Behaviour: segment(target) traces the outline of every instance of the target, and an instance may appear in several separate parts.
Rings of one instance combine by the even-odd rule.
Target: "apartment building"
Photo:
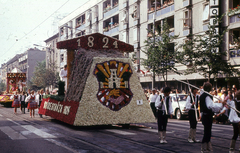
[[[233,33],[235,37],[239,37],[240,31],[240,15],[239,0],[228,0],[224,1],[218,0],[157,0],[156,5],[154,0],[91,0],[78,8],[59,22],[59,41],[65,40],[96,32],[102,33],[133,45],[136,51],[128,56],[131,58],[136,58],[133,69],[137,70],[141,70],[139,74],[139,78],[144,88],[151,88],[152,77],[140,73],[145,71],[140,62],[140,58],[146,58],[145,54],[142,51],[145,45],[144,41],[146,40],[149,35],[148,30],[153,28],[154,18],[155,20],[155,25],[162,25],[165,18],[171,29],[171,35],[179,35],[177,43],[181,43],[187,40],[190,34],[201,34],[208,30],[208,24],[212,22],[215,15],[220,15],[228,11],[232,8],[236,8],[234,13],[226,15],[223,19],[223,23],[219,24],[217,31],[221,32],[222,28],[228,27],[230,29],[224,37],[224,43],[220,50],[221,51],[227,51],[227,60],[236,66],[237,69],[240,64],[240,50],[235,50],[236,43],[233,38]],[[198,74],[193,74],[186,76],[180,76],[169,72],[168,79],[177,78],[183,80],[187,78],[193,83],[201,86],[205,78]],[[159,88],[163,86],[163,78],[156,76],[156,87]],[[168,84],[182,89],[186,88],[181,83],[177,83],[169,80]],[[223,83],[224,77],[219,76],[218,80],[214,83],[220,86],[227,86]],[[188,67],[176,64],[178,70],[183,71]],[[235,83],[239,84],[237,78],[235,78]]]
[[[47,47],[45,48],[46,50],[46,68],[50,69],[54,69],[57,73],[58,72],[60,71],[60,67],[64,67],[61,65],[63,58],[62,60],[62,55],[57,48],[56,43],[57,43],[59,38],[59,34],[57,32],[56,34],[52,36],[46,40],[43,42],[45,42]]]

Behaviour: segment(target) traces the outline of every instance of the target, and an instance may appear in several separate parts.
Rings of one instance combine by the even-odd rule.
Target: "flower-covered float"
[[[106,36],[99,33],[96,33],[87,35],[73,39],[59,42],[57,44],[58,49],[67,49],[68,81],[68,89],[62,102],[49,97],[42,100],[39,112],[41,114],[50,116],[54,118],[75,126],[105,125],[112,124],[126,124],[135,123],[154,122],[155,120],[141,86],[135,71],[132,70],[133,66],[131,60],[123,55],[124,52],[131,52],[134,50],[133,46],[120,41],[111,37]]]
[[[26,85],[26,73],[22,73],[22,71],[17,68],[15,68],[10,72],[12,73],[7,73],[7,88],[3,95],[0,95],[0,103],[5,106],[11,106],[12,102],[12,100],[10,100],[10,98],[14,91],[23,91]]]

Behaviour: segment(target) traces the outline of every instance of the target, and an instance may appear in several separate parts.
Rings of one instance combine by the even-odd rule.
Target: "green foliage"
[[[59,75],[59,73],[55,71],[56,69],[57,68],[52,68],[46,69],[46,62],[45,60],[43,61],[38,63],[36,67],[35,68],[34,75],[29,83],[30,86],[33,87],[35,86],[37,88],[44,88],[51,85],[54,87],[57,87],[58,85],[58,81],[60,80]]]
[[[141,62],[145,68],[154,72],[158,75],[161,75],[166,82],[167,80],[167,72],[169,71],[174,72],[178,74],[180,74],[180,73],[175,67],[175,63],[179,62],[178,61],[178,49],[175,47],[177,43],[173,43],[176,38],[178,38],[178,36],[174,35],[173,37],[171,34],[170,28],[166,20],[165,20],[163,25],[159,27],[156,27],[156,36],[155,34],[152,30],[148,30],[151,36],[145,41],[146,47],[143,51],[147,56],[147,59],[142,59],[143,62]],[[155,38],[155,43],[154,40],[154,36]]]
[[[61,96],[57,95],[44,95],[43,98],[49,98],[50,97],[52,99],[59,101],[64,101],[64,95],[59,95]]]
[[[191,36],[191,39],[190,39],[180,46],[184,49],[180,56],[183,59],[181,63],[189,66],[186,71],[185,73],[187,74],[194,73],[198,73],[206,78],[207,78],[209,82],[212,75],[215,79],[219,74],[224,75],[228,77],[232,76],[238,72],[228,61],[224,60],[226,56],[227,51],[220,51],[221,45],[223,42],[223,37],[227,30],[227,28],[226,28],[221,31],[217,32],[215,31],[216,25],[216,24],[212,25],[211,26],[209,22],[208,28],[210,29],[203,34],[195,35]],[[222,20],[223,15],[219,18],[217,18],[219,25]],[[215,49],[219,47],[219,50]]]

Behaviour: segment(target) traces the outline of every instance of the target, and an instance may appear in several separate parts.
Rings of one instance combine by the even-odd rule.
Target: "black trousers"
[[[211,114],[203,114],[202,117],[202,123],[204,127],[204,134],[203,136],[202,143],[206,143],[210,142],[211,138],[212,123],[213,119],[213,115]]]
[[[41,106],[41,102],[43,101],[39,101],[39,108]]]
[[[158,131],[166,131],[166,130],[168,119],[168,117],[170,116],[166,115],[165,111],[157,110],[157,117],[158,127]]]
[[[157,118],[156,107],[155,106],[155,102],[151,102],[150,105],[150,106],[155,117],[156,118]]]
[[[21,101],[21,111],[22,109],[25,114],[25,101]]]
[[[189,110],[188,113],[189,120],[190,126],[190,128],[195,129],[196,129],[197,125],[196,115],[195,114],[195,110]]]
[[[232,123],[233,129],[234,134],[232,138],[233,140],[237,140],[238,136],[239,136],[239,132],[240,128],[238,123]]]
[[[216,120],[219,122],[223,122],[224,124],[227,120],[228,122],[228,117],[224,114],[219,115],[221,116],[216,117]]]

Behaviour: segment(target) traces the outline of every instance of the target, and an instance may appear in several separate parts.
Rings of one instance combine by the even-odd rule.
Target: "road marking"
[[[0,114],[1,117],[4,115]]]
[[[188,130],[189,129],[189,125],[181,125],[173,124],[169,123],[171,124],[168,123],[169,126],[170,124],[169,128],[173,128],[174,126],[179,127],[186,128]],[[204,127],[197,127],[197,130],[204,130]],[[219,131],[224,131],[222,130],[212,129],[212,131],[214,131],[218,132]]]
[[[138,130],[144,131],[156,133],[158,133],[158,130],[156,129],[142,128],[141,128]],[[166,131],[166,133],[172,133],[174,132]]]
[[[57,138],[55,136],[41,130],[36,128],[31,125],[22,125],[22,127],[39,136],[43,138]]]
[[[0,130],[10,137],[12,140],[23,139],[28,139],[22,135],[18,132],[12,129],[11,127],[7,126],[2,126],[4,127],[0,127]]]
[[[136,135],[136,133],[133,133],[120,130],[110,129],[106,129],[108,130],[104,130],[106,131],[118,134],[125,135]]]
[[[16,122],[11,119],[8,118],[6,119],[16,124],[17,125],[22,125]]]
[[[64,145],[64,144],[53,139],[44,139],[55,144],[68,150],[74,153],[78,153],[79,152],[75,150]]]

